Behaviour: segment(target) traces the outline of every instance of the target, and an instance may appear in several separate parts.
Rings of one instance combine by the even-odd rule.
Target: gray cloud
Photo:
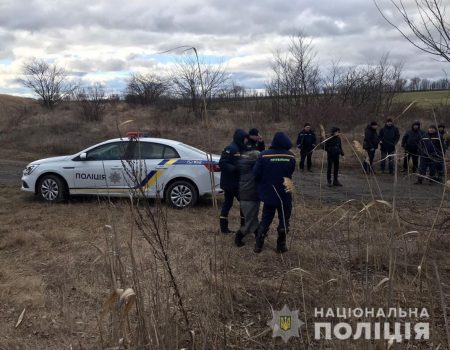
[[[268,78],[270,53],[286,47],[288,36],[302,31],[313,39],[318,61],[325,69],[333,61],[339,60],[348,66],[376,62],[386,51],[394,61],[405,61],[405,75],[439,77],[446,67],[411,46],[392,28],[382,18],[371,1],[351,0],[301,0],[297,1],[279,0],[209,0],[134,1],[126,2],[117,0],[79,1],[67,0],[49,1],[45,0],[0,1],[0,72],[17,73],[17,68],[24,59],[35,56],[64,63],[70,71],[79,76],[101,72],[111,72],[123,75],[130,71],[142,69],[164,71],[164,63],[142,57],[182,45],[194,45],[202,54],[230,58],[229,65],[239,83],[253,87],[264,87],[264,83]],[[111,85],[118,86],[124,82],[119,78],[115,79],[110,76]]]

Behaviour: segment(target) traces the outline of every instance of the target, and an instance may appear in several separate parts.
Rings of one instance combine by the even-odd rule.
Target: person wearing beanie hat
[[[444,124],[439,124],[438,127],[438,131],[441,142],[441,146],[439,150],[440,152],[439,151],[440,158],[437,164],[437,170],[438,178],[441,180],[445,175],[445,157],[447,150],[449,146],[450,140],[449,134],[446,132]]]
[[[385,125],[380,131],[379,133],[381,156],[380,166],[382,173],[385,173],[386,161],[387,159],[388,161],[389,174],[394,174],[394,159],[395,149],[400,137],[399,129],[393,124],[393,120],[387,117]]]
[[[250,128],[248,135],[249,135],[249,139],[247,145],[247,151],[251,151],[256,150],[260,152],[264,151],[265,149],[265,144],[261,135],[260,134],[258,129],[254,128],[252,128],[251,130]]]
[[[370,174],[374,174],[373,166],[373,162],[375,155],[375,153],[378,148],[379,143],[379,139],[377,131],[378,126],[377,122],[373,121],[366,127],[365,132],[363,144],[363,149],[367,151],[368,157],[369,162],[365,161],[364,164],[364,169],[366,173]]]
[[[331,130],[331,135],[324,143],[324,148],[327,153],[327,178],[328,186],[342,186],[338,179],[339,168],[339,164],[340,156],[344,156],[340,135],[340,128],[334,126]],[[333,168],[333,181],[332,183],[331,174]]]
[[[417,171],[419,162],[419,145],[424,133],[420,128],[421,125],[419,121],[417,121],[412,124],[411,129],[406,132],[402,139],[401,146],[405,149],[405,154],[403,164],[403,172],[408,172],[409,164],[411,160],[413,165],[412,170],[413,174]]]
[[[225,148],[222,153],[219,162],[219,166],[221,170],[220,186],[224,193],[224,200],[221,211],[220,218],[220,229],[223,234],[231,233],[228,227],[228,215],[233,205],[234,197],[239,201],[239,170],[237,164],[238,160],[240,159],[241,153],[246,151],[246,145],[248,142],[248,136],[247,132],[241,129],[237,129],[234,134],[232,143]],[[243,216],[241,211],[241,225],[243,220]]]
[[[300,151],[300,162],[299,167],[301,171],[304,171],[305,159],[307,163],[307,169],[310,173],[312,170],[312,154],[314,149],[316,145],[316,136],[312,128],[310,123],[305,123],[304,128],[298,135],[296,144]]]
[[[260,224],[258,228],[254,250],[255,253],[260,253],[263,248],[265,237],[277,211],[279,224],[277,228],[278,236],[276,249],[278,253],[283,253],[287,251],[286,242],[286,236],[288,233],[292,208],[292,194],[285,189],[285,178],[291,179],[292,175],[295,170],[295,156],[290,150],[292,147],[292,142],[284,132],[277,132],[274,136],[270,149],[261,153],[253,169],[253,173],[258,184],[259,199],[264,203]]]
[[[423,135],[419,145],[420,157],[419,176],[415,184],[423,184],[423,178],[426,177],[427,171],[429,169],[429,177],[430,183],[431,185],[436,173],[436,164],[439,158],[439,150],[441,147],[441,143],[440,138],[435,125],[430,125],[427,133]]]

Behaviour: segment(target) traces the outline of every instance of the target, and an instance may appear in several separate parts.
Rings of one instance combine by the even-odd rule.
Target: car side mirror
[[[87,159],[87,153],[81,153],[79,156],[80,160],[84,161],[85,160]]]

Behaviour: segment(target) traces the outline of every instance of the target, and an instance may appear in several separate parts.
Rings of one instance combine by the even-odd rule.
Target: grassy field
[[[218,234],[218,212],[206,199],[193,209],[179,211],[170,209],[156,201],[132,202],[126,199],[76,198],[58,205],[48,205],[20,192],[19,187],[0,183],[0,349],[326,349],[445,349],[449,341],[447,318],[450,301],[450,205],[444,196],[430,207],[414,195],[414,187],[409,202],[388,202],[349,197],[341,202],[327,202],[327,191],[319,190],[315,199],[305,201],[297,187],[291,230],[288,236],[289,253],[282,255],[275,254],[276,236],[275,227],[271,229],[264,251],[258,256],[252,252],[254,237],[246,237],[247,245],[239,249],[233,245],[233,236]],[[87,123],[78,118],[76,105],[66,105],[48,113],[32,101],[23,114],[23,101],[19,100],[4,108],[0,116],[0,159],[27,161],[50,155],[73,153],[96,142],[118,135],[117,124],[132,119],[135,130],[148,130],[154,135],[177,139],[201,148],[207,148],[206,136],[209,132],[214,142],[212,151],[217,153],[229,142],[232,131],[237,127],[258,126],[268,140],[275,131],[284,130],[294,139],[302,121],[284,120],[274,124],[262,114],[227,110],[212,111],[209,130],[181,108],[167,113],[153,108],[131,108],[124,104],[109,106],[103,122]],[[388,340],[369,341],[362,339],[314,339],[315,308],[366,308],[426,308],[431,318],[424,320],[414,317],[399,320],[403,323],[430,322],[430,340],[404,340],[389,347]],[[299,329],[299,335],[286,344],[279,338],[272,338],[272,331],[267,324],[273,316],[271,310],[280,310],[285,304],[299,311],[299,317],[305,324]],[[366,120],[339,120],[349,140],[360,140]],[[400,121],[406,127],[420,115],[425,122],[431,119],[429,112],[412,111]],[[346,142],[345,166],[359,164],[352,150]],[[234,206],[230,218],[231,229],[238,229],[239,210]],[[354,328],[357,321],[372,322],[376,320],[352,318],[348,320]],[[131,287],[135,293],[125,298],[120,291]],[[395,321],[382,318],[378,322]],[[342,321],[333,317],[333,324]]]
[[[416,101],[417,105],[421,107],[426,109],[432,107],[432,106],[436,107],[441,105],[448,106],[450,103],[450,91],[449,90],[445,91],[432,91],[410,92],[404,92],[397,95],[394,99],[394,103],[403,103],[407,104]]]

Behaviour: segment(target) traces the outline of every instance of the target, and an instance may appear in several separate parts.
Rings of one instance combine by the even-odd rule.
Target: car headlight
[[[37,165],[29,165],[24,169],[23,174],[24,175],[29,175],[39,166]]]

